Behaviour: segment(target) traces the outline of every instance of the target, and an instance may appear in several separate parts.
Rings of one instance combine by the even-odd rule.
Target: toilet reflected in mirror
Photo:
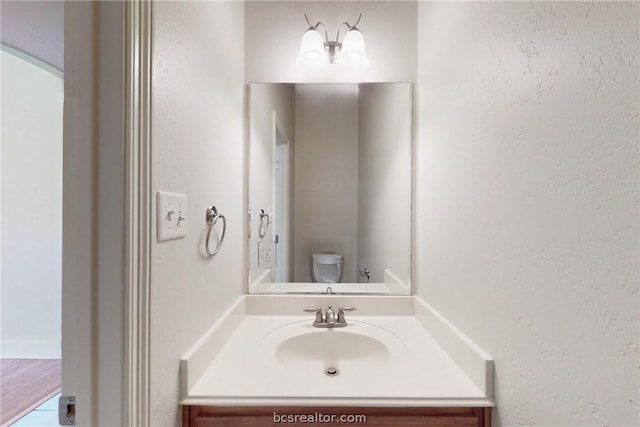
[[[312,279],[314,283],[339,283],[342,279],[342,271],[343,255],[330,252],[326,253],[316,253],[312,254]]]

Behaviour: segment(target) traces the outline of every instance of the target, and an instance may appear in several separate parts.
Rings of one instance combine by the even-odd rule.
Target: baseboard
[[[61,340],[0,340],[0,358],[25,359],[61,359]]]

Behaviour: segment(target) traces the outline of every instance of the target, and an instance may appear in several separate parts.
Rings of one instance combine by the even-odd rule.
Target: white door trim
[[[62,394],[77,396],[76,405],[84,409],[77,413],[76,425],[91,425],[93,421],[93,401],[91,397],[95,382],[93,367],[94,361],[93,298],[92,294],[94,279],[93,274],[94,260],[92,242],[93,216],[93,184],[91,180],[93,173],[93,155],[95,143],[92,133],[94,117],[92,109],[82,107],[93,106],[93,94],[91,90],[95,74],[93,70],[93,57],[84,56],[90,43],[94,25],[93,11],[90,6],[69,2],[65,6],[65,74],[63,126],[63,227],[62,244],[63,248],[62,267]]]
[[[76,426],[124,426],[147,427],[149,422],[149,321],[151,173],[150,136],[151,48],[152,37],[151,1],[133,0],[125,2],[65,2],[65,89],[63,155],[63,189],[62,382],[63,394],[76,396]]]
[[[137,0],[125,2],[124,68],[124,92],[125,199],[124,310],[123,387],[123,426],[149,426],[149,405],[150,301],[151,212],[152,203],[151,176],[151,70],[152,26],[152,2]]]

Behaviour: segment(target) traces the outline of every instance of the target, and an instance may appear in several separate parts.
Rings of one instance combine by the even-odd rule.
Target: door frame
[[[152,63],[152,1],[125,1],[125,33],[124,37],[125,61],[125,206],[125,248],[124,319],[123,426],[148,426],[150,405],[149,397],[150,341],[150,315],[152,186],[151,163],[151,107]]]
[[[289,282],[290,251],[289,247],[290,231],[289,217],[290,205],[290,146],[289,141],[277,123],[277,112],[273,111],[273,129],[274,187],[273,194],[274,206],[274,238],[276,241],[276,265],[275,282]]]
[[[63,395],[76,396],[76,425],[87,426],[115,425],[143,427],[149,425],[149,305],[151,238],[151,83],[152,1],[133,0],[121,2],[65,2],[65,91],[63,153],[63,190],[62,383]]]

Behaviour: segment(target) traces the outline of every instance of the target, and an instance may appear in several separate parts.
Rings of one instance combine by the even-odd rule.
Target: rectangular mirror
[[[318,84],[263,83],[249,85],[249,117],[248,218],[249,294],[308,293],[411,294],[412,168],[412,85],[407,83]]]

